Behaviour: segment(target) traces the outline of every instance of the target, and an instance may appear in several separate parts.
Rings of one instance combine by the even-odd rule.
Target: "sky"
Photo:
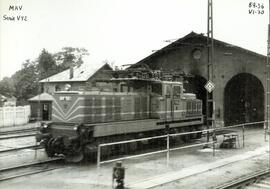
[[[22,68],[22,64],[26,59],[34,60],[38,57],[44,47],[48,52],[53,53],[60,51],[62,47],[70,46],[73,47],[82,47],[87,49],[90,55],[84,58],[84,62],[90,66],[96,67],[103,64],[104,59],[117,65],[133,64],[153,53],[154,50],[157,50],[169,44],[164,40],[177,39],[183,37],[192,31],[207,34],[207,0],[0,0],[0,79],[6,76],[10,77],[14,73]],[[266,55],[267,49],[267,30],[269,19],[268,13],[269,9],[268,0],[213,0],[213,32],[214,38],[238,46],[248,49],[261,54]],[[256,3],[256,8],[251,9],[257,12],[254,14],[249,14],[249,3]],[[16,5],[19,10],[14,10]],[[14,6],[13,11],[10,7]]]

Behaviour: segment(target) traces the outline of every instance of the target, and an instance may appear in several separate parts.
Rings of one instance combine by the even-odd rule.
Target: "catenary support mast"
[[[213,4],[212,0],[208,0],[208,4],[207,27],[207,78],[208,82],[212,83],[214,78],[213,77],[213,56],[214,52],[213,39]],[[211,91],[207,90],[206,101],[206,121],[207,129],[209,129],[213,126],[214,116],[214,106],[213,95],[213,91]],[[209,141],[209,132],[207,135],[207,141]]]

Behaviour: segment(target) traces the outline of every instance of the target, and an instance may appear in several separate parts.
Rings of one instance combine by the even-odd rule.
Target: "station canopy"
[[[31,102],[46,101],[53,101],[53,97],[49,94],[44,92],[45,93],[42,93],[36,96],[29,99],[27,100]]]

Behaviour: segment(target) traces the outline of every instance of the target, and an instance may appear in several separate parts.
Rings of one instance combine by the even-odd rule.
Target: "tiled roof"
[[[53,101],[53,97],[49,94],[44,92],[44,93],[41,94],[36,96],[29,99],[27,100],[30,101]]]
[[[82,64],[81,66],[77,66],[73,67],[73,76],[74,77],[70,78],[70,69],[65,70],[61,72],[50,77],[44,79],[38,82],[44,83],[51,82],[67,82],[82,81],[86,81],[90,78],[98,71],[106,67],[108,68],[106,69],[112,69],[108,64],[104,64],[104,65],[100,67],[88,65],[89,64]]]
[[[185,36],[179,39],[164,47],[150,55],[144,58],[138,62],[132,65],[131,67],[133,67],[137,66],[154,57],[160,55],[160,54],[166,52],[164,51],[174,50],[179,47],[182,46],[190,45],[188,42],[186,45],[185,41],[189,39],[196,38],[201,38],[205,40],[207,40],[207,36],[203,35],[204,34],[199,34],[192,31],[192,32]],[[254,55],[262,58],[266,58],[267,57],[263,55],[238,46],[227,43],[216,39],[212,39],[214,40],[214,46],[217,45],[221,45],[232,48],[237,49],[246,53]],[[206,47],[206,43],[204,44],[197,44],[197,45]]]

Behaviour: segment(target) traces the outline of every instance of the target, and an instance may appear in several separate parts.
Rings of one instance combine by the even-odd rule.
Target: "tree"
[[[89,54],[86,49],[82,48],[64,47],[62,51],[52,54],[47,51],[48,50],[43,49],[38,57],[35,61],[26,60],[23,64],[22,69],[13,74],[11,78],[5,77],[0,83],[0,91],[2,95],[7,96],[15,96],[19,102],[20,105],[24,105],[28,99],[40,93],[39,88],[39,81],[50,76],[69,68],[71,66],[81,65],[83,62],[82,57]]]
[[[39,77],[40,80],[48,77],[56,73],[57,73],[57,67],[56,62],[53,57],[53,55],[49,53],[44,48],[38,58],[38,66],[40,74]]]
[[[5,96],[10,97],[15,95],[15,90],[14,83],[12,79],[8,77],[4,77],[0,82],[0,90],[1,94]]]
[[[69,68],[71,66],[80,66],[83,62],[82,58],[87,55],[89,55],[88,51],[84,48],[62,47],[62,51],[61,51],[53,55],[57,65],[58,65],[58,71],[62,71]]]
[[[36,62],[32,62],[29,60],[25,60],[27,61],[23,63],[23,68],[15,73],[12,77],[12,79],[14,82],[15,91],[15,95],[17,98],[17,100],[21,102],[20,105],[22,105],[27,102],[28,99],[38,94],[38,70]]]

